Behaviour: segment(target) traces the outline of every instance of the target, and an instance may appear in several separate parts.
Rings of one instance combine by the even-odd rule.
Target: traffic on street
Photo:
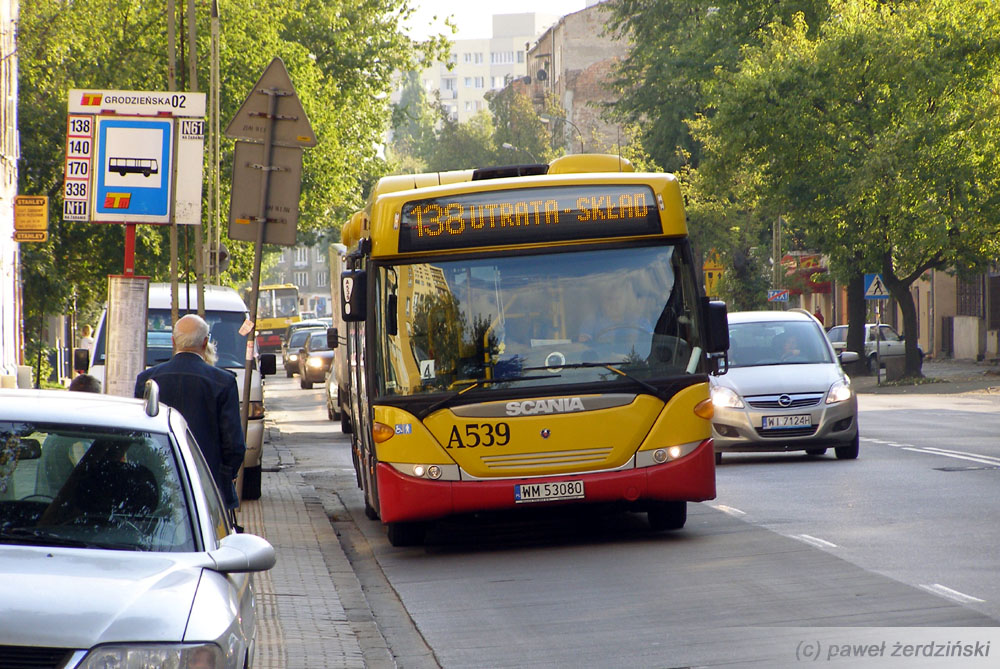
[[[280,472],[301,476],[300,488],[322,505],[353,578],[331,573],[338,597],[357,607],[348,614],[365,666],[472,667],[505,666],[781,666],[781,657],[793,664],[801,628],[813,629],[821,644],[833,628],[902,629],[918,643],[963,638],[970,628],[994,629],[1000,619],[1000,588],[992,577],[1000,568],[1000,532],[981,520],[1000,512],[994,491],[1000,463],[994,436],[1000,428],[1000,394],[989,392],[901,395],[866,391],[859,396],[860,456],[854,461],[801,453],[731,453],[718,468],[718,497],[709,503],[689,505],[689,520],[683,531],[651,533],[640,514],[578,510],[452,518],[435,524],[422,546],[393,548],[380,521],[367,518],[351,461],[350,440],[327,415],[322,389],[306,390],[280,374],[267,380],[270,434],[281,446]],[[265,465],[264,493],[259,503],[266,514],[270,473]]]

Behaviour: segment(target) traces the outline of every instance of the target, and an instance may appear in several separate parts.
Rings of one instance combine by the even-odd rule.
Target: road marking
[[[903,444],[881,440],[871,439],[866,438],[862,440],[876,444],[885,445],[903,450],[924,454],[935,455],[976,462],[982,464],[1000,466],[1000,458],[953,450],[933,447],[921,447],[909,444]]]
[[[985,600],[968,595],[939,584],[928,585],[920,584],[919,587],[927,591],[950,599],[957,602],[965,604],[974,603],[984,603]]]
[[[713,507],[727,514],[736,517],[746,516],[745,512],[736,508],[721,504],[714,504]]]
[[[835,544],[822,539],[805,534],[799,534],[797,535],[790,535],[794,538],[819,548],[836,548],[839,547]]]

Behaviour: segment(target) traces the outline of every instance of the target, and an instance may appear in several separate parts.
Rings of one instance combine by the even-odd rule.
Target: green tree
[[[435,58],[446,48],[443,36],[417,45],[401,32],[402,23],[412,12],[410,0],[231,0],[222,7],[220,46],[221,97],[220,116],[224,127],[250,93],[254,84],[274,56],[282,57],[320,144],[305,152],[299,224],[300,240],[335,227],[362,204],[365,191],[388,167],[376,152],[391,114],[387,102],[394,70],[413,70],[417,59]],[[19,116],[22,157],[19,188],[21,193],[48,194],[54,212],[60,212],[67,94],[70,88],[145,90],[167,90],[167,23],[162,4],[130,0],[36,0],[22,5],[18,37],[19,63]],[[54,216],[49,243],[24,248],[25,303],[30,318],[61,310],[75,287],[80,305],[103,299],[106,274],[121,273],[123,226],[64,222]],[[161,280],[169,275],[165,226],[140,225],[137,232],[136,272]],[[227,242],[233,258],[227,279],[235,286],[245,283],[251,271],[252,243]],[[198,17],[198,84],[205,91],[209,78],[209,16],[203,11]],[[177,89],[187,90],[185,3],[177,2]],[[228,212],[233,140],[223,139],[222,180],[224,186],[220,211]]]
[[[860,272],[881,272],[892,297],[901,308],[904,332],[916,333],[916,310],[909,288],[927,269],[977,270],[998,251],[998,168],[996,148],[1000,134],[996,81],[1000,73],[1000,8],[993,2],[941,0],[887,4],[869,0],[842,0],[832,4],[832,17],[814,34],[801,15],[789,26],[773,24],[765,42],[749,49],[738,71],[721,78],[712,90],[710,113],[692,125],[696,136],[706,147],[702,168],[706,181],[788,215],[809,242],[831,256],[832,269],[839,278],[856,283]],[[920,374],[915,336],[907,339],[906,374]],[[851,321],[852,332],[861,324]]]

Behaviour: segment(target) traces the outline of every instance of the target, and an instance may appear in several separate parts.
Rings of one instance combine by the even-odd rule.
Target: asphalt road
[[[649,533],[643,515],[581,512],[454,519],[438,524],[423,548],[393,548],[379,522],[366,520],[350,461],[348,441],[326,417],[321,390],[306,391],[280,376],[268,380],[268,407],[295,455],[297,470],[318,490],[364,587],[373,613],[400,667],[602,666],[790,666],[806,638],[824,639],[845,629],[912,629],[921,639],[939,628],[997,627],[999,595],[988,579],[996,570],[997,534],[984,526],[981,514],[1000,511],[987,493],[999,474],[993,470],[941,471],[942,466],[961,464],[957,458],[910,450],[932,447],[918,439],[936,422],[943,434],[957,435],[975,416],[984,423],[991,410],[942,409],[935,418],[930,408],[941,402],[928,395],[927,407],[901,408],[893,403],[909,400],[883,396],[862,399],[862,456],[857,462],[799,456],[731,456],[719,470],[719,498],[711,504],[690,505],[687,528],[675,533]],[[992,423],[982,426],[983,441],[962,447],[985,457]]]

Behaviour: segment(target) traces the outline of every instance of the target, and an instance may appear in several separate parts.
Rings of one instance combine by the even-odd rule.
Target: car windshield
[[[74,425],[16,422],[0,422],[0,543],[164,552],[195,550],[193,527],[174,454],[166,434],[118,431]]]
[[[690,276],[681,248],[670,245],[590,251],[453,260],[379,267],[376,286],[379,348],[378,380],[380,394],[397,396],[472,389],[485,393],[529,386],[599,383],[634,387],[637,379],[654,379],[702,372],[702,345],[699,339],[697,289],[684,278]]]
[[[762,322],[730,323],[730,347],[728,353],[729,367],[734,368],[768,365],[829,363],[833,361],[819,328],[814,323],[803,321],[760,321]]]
[[[827,334],[830,341],[836,343],[842,342],[846,341],[847,333],[847,327],[843,326],[837,326],[830,329]]]
[[[215,343],[217,355],[216,367],[241,369],[245,367],[246,337],[238,332],[248,317],[246,313],[231,311],[208,311],[204,316],[210,327],[210,338]],[[147,319],[146,350],[146,366],[152,366],[169,360],[173,354],[171,310],[167,309],[149,309]],[[107,328],[103,328],[95,346],[94,363],[105,364],[105,335]]]
[[[289,340],[289,348],[296,350],[300,347],[304,346],[311,333],[309,330],[299,330],[292,334]]]

